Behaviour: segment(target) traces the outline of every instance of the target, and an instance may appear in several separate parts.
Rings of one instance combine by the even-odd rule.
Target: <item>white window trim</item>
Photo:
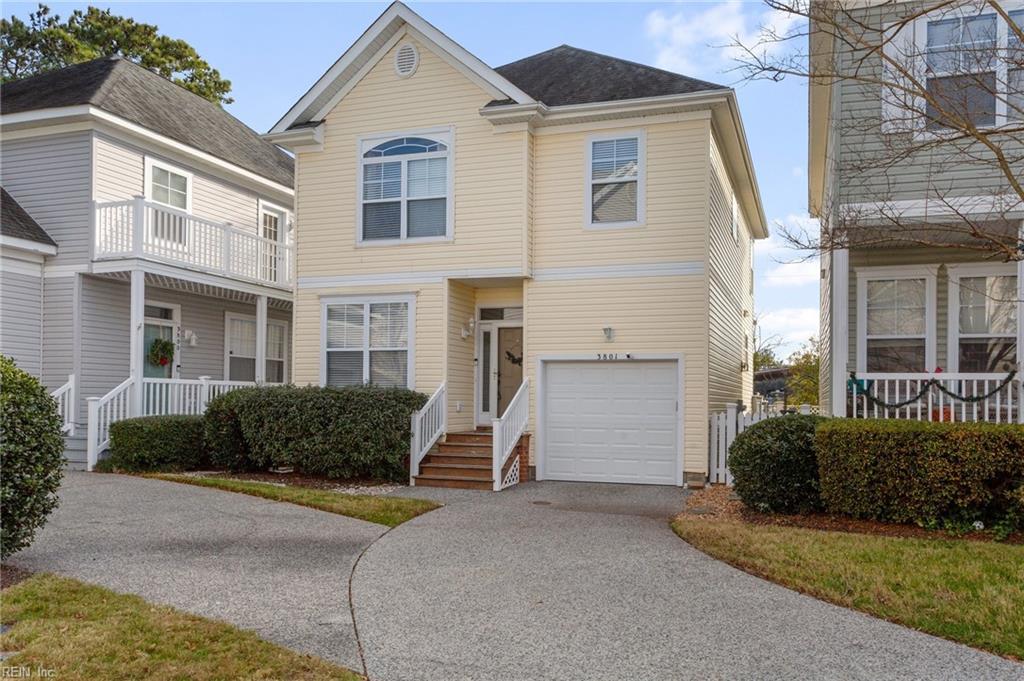
[[[899,49],[905,53],[912,48],[914,57],[920,63],[914,65],[914,76],[926,84],[928,76],[927,63],[927,27],[929,22],[991,13],[996,14],[997,36],[997,50],[1005,50],[1008,36],[1008,25],[994,10],[979,3],[968,2],[962,5],[940,9],[917,18],[896,35],[891,35],[891,29],[899,24],[890,24],[882,29],[892,38],[884,47],[887,53],[895,57]],[[946,134],[943,130],[927,130],[923,115],[917,116],[914,122],[907,120],[907,113],[897,113],[903,107],[888,93],[883,93],[883,133],[893,133],[906,132],[912,129],[916,140],[940,139]],[[1002,96],[997,96],[995,122],[990,126],[979,126],[985,129],[992,129],[1021,122],[1008,119],[1004,92]],[[1007,62],[1003,59],[996,62],[996,83],[1007,83]],[[1000,6],[1008,13],[1024,9],[1024,0],[1004,0]],[[922,111],[924,107],[924,98],[918,98],[913,105],[914,111]]]
[[[291,234],[292,222],[292,214],[290,210],[282,205],[273,203],[264,199],[258,198],[257,226],[262,237],[262,218],[263,214],[268,212],[280,215],[282,220],[280,236],[284,238],[279,239],[279,243],[286,244],[290,243],[286,237]]]
[[[223,374],[224,380],[230,380],[230,321],[234,319],[256,322],[256,316],[246,314],[226,311],[224,322],[224,363]],[[283,377],[283,383],[265,382],[270,385],[281,385],[289,383],[290,371],[290,323],[286,320],[267,318],[267,326],[276,325],[284,327],[285,339]]]
[[[356,148],[356,229],[355,238],[357,247],[371,247],[444,242],[453,241],[455,228],[454,204],[455,132],[454,126],[441,126],[430,128],[375,133],[358,137]],[[374,163],[392,161],[402,161],[402,170],[401,227],[403,235],[406,230],[406,199],[404,194],[407,190],[405,160],[443,156],[441,152],[369,159],[364,159],[363,154],[377,145],[398,137],[425,137],[446,144],[448,148],[446,155],[447,160],[446,233],[440,236],[420,237],[409,237],[405,236],[395,239],[363,239],[363,166],[367,163]]]
[[[933,371],[937,362],[937,345],[936,341],[937,331],[937,277],[938,265],[926,265],[917,267],[895,266],[869,267],[857,268],[857,327],[856,331],[857,355],[856,364],[858,373],[866,373],[867,346],[866,319],[867,285],[868,281],[903,279],[924,279],[926,284],[925,297],[925,373]]]
[[[1016,263],[961,263],[947,266],[948,281],[947,320],[947,356],[948,372],[959,372],[959,342],[961,338],[959,328],[960,300],[960,278],[988,276],[1018,276],[1018,268]],[[1017,321],[1017,330],[1013,335],[1016,339],[1018,351],[1018,362],[1020,362],[1020,353],[1022,345],[1022,333],[1021,314],[1024,310],[1024,301],[1018,300]],[[969,334],[965,337],[1007,337],[1009,336]],[[1020,282],[1018,277],[1018,293],[1020,290]]]
[[[183,212],[191,214],[193,205],[193,173],[178,166],[147,155],[144,160],[144,196],[148,200],[175,211],[182,211],[180,208],[155,200],[152,195],[152,169],[157,167],[172,173],[186,177],[186,207]]]
[[[583,204],[584,208],[583,222],[584,228],[598,230],[644,227],[646,219],[645,205],[646,201],[646,132],[643,128],[635,130],[623,130],[586,136],[585,152]],[[628,138],[636,138],[638,144],[637,161],[638,165],[637,180],[637,219],[632,221],[612,222],[593,222],[592,189],[593,185],[592,172],[593,142]]]
[[[411,390],[415,389],[415,333],[416,311],[416,295],[412,293],[394,294],[362,296],[333,296],[321,297],[320,339],[319,358],[319,386],[326,387],[327,359],[327,309],[328,305],[387,303],[406,303],[408,316],[407,337],[407,387]],[[369,324],[364,322],[364,353],[368,348]],[[368,381],[369,364],[364,360],[364,383]]]

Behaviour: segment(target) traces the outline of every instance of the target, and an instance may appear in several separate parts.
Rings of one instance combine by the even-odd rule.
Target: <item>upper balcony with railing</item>
[[[94,261],[133,258],[160,262],[242,281],[288,289],[294,282],[293,247],[289,244],[229,224],[212,221],[139,197],[129,201],[95,203],[95,234],[93,250]],[[276,231],[280,235],[285,234],[282,224]]]

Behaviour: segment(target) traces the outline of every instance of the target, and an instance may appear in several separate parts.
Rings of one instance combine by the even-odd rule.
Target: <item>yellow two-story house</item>
[[[753,244],[767,229],[734,90],[566,45],[492,69],[401,3],[392,4],[266,135],[295,153],[297,267],[292,371],[295,383],[340,386],[366,383],[407,386],[433,397],[414,421],[412,465],[415,484],[499,487],[523,478],[678,485],[703,484],[708,473],[708,415],[728,403],[750,400],[752,389]]]

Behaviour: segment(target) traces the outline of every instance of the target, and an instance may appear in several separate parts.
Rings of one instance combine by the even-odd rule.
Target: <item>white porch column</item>
[[[831,299],[830,303],[832,332],[831,339],[831,381],[832,385],[831,416],[846,416],[847,382],[847,366],[849,357],[849,249],[836,249],[831,252]]]
[[[1021,358],[1021,350],[1024,346],[1024,260],[1018,260],[1017,265],[1017,274],[1018,292],[1017,337],[1018,359],[1017,366],[1019,373],[1024,367],[1024,362]],[[1021,402],[1024,397],[1024,376],[1018,376],[1019,388],[1017,395],[1018,413],[1018,422],[1024,424],[1024,406]],[[1019,248],[1024,249],[1024,222],[1022,222],[1019,231]]]
[[[257,383],[261,384],[265,382],[266,378],[267,321],[267,297],[263,295],[257,297],[256,310],[256,338],[255,379]]]
[[[130,350],[129,375],[134,380],[131,392],[131,415],[136,416],[142,415],[143,409],[143,390],[142,381],[146,351],[144,345],[145,273],[141,270],[131,270],[130,303]]]

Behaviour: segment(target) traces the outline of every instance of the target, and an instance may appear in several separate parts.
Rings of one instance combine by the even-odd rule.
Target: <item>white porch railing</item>
[[[519,462],[518,457],[512,464],[507,474],[502,478],[502,472],[506,462],[518,443],[527,426],[530,408],[529,397],[529,380],[525,378],[501,417],[492,421],[493,431],[493,452],[492,457],[494,490],[497,491],[518,483],[520,478]]]
[[[93,470],[100,453],[110,446],[110,426],[115,422],[136,416],[177,415],[200,415],[204,413],[210,400],[217,396],[239,388],[256,386],[254,382],[213,380],[207,376],[197,379],[142,378],[142,414],[135,414],[132,404],[133,379],[129,378],[102,397],[92,397],[88,399],[87,470]]]
[[[87,470],[92,471],[98,461],[99,453],[107,448],[110,442],[109,431],[110,424],[131,417],[131,393],[134,380],[130,377],[102,397],[88,397],[87,454]]]
[[[737,436],[750,426],[765,419],[785,416],[784,412],[763,408],[750,411],[740,411],[737,404],[728,404],[725,412],[711,414],[709,434],[709,482],[732,485],[733,479],[727,465],[729,449]],[[802,414],[818,413],[817,406],[801,405],[793,409]]]
[[[67,382],[52,392],[51,395],[57,403],[59,413],[62,420],[62,433],[72,436],[74,435],[74,415],[76,394],[75,387],[75,374],[69,374]]]
[[[1010,379],[1009,374],[973,373],[936,373],[932,374],[910,373],[859,373],[848,381],[848,415],[857,418],[887,418],[953,422],[984,421],[999,423],[1024,423],[1024,410],[1021,405],[1024,398],[1024,384],[1018,375]]]
[[[411,415],[410,468],[410,485],[415,485],[415,478],[419,473],[421,461],[445,431],[447,426],[447,394],[446,383],[442,383],[422,408]]]
[[[227,224],[215,222],[138,197],[128,201],[95,204],[95,222],[94,259],[139,258],[159,261],[238,279],[288,288],[293,282],[293,255],[291,246]]]

